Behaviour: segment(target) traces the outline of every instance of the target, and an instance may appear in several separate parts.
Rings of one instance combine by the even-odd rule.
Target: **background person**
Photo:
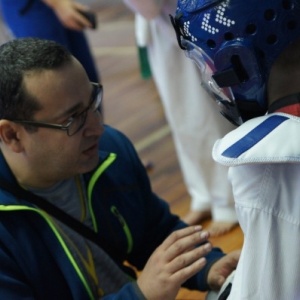
[[[187,60],[183,52],[179,49],[169,15],[175,11],[176,5],[176,0],[153,1],[129,0],[123,0],[131,9],[148,21],[149,30],[146,34],[147,50],[152,74],[162,102],[167,120],[171,130],[177,155],[187,190],[191,198],[190,212],[182,219],[189,224],[198,224],[207,217],[212,217],[212,223],[208,229],[212,236],[226,233],[235,226],[237,222],[231,188],[226,178],[228,169],[214,162],[211,155],[212,146],[215,141],[234,128],[234,127],[221,117],[215,109],[213,101],[207,101],[210,97],[201,85],[201,74],[195,64]]]
[[[86,12],[90,10],[87,6],[73,0],[0,0],[1,10],[4,22],[15,38],[28,37],[34,37],[52,40],[57,42],[66,47],[80,62],[84,67],[91,81],[99,82],[99,74],[87,39],[85,35],[84,30],[92,27],[92,24],[79,12],[82,11]]]

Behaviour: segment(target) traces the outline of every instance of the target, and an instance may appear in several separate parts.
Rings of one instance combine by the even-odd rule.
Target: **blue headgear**
[[[266,86],[272,64],[286,46],[300,36],[300,0],[178,0],[176,15],[171,20],[175,29],[180,47],[185,50],[187,55],[196,62],[202,73],[202,84],[213,95],[220,107],[222,114],[232,122],[237,125],[248,119],[264,114],[267,109]]]

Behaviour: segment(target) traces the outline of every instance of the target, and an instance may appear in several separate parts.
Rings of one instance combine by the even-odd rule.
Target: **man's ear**
[[[5,120],[0,120],[0,137],[1,143],[3,143],[6,147],[11,149],[11,151],[18,153],[22,151],[23,147],[21,141],[20,142],[21,125],[15,123],[11,121]]]

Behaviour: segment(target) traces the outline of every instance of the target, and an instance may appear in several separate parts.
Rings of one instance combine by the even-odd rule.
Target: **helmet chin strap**
[[[300,117],[300,93],[296,93],[296,94],[289,95],[278,99],[271,104],[268,110],[268,113],[281,112],[282,112],[296,116]]]

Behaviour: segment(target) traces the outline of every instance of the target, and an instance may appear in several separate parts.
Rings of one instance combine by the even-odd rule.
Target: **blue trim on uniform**
[[[282,123],[288,119],[288,117],[276,115],[277,116],[272,116],[260,124],[252,130],[246,135],[223,152],[222,155],[223,156],[230,158],[236,158],[238,157],[256,144]]]

